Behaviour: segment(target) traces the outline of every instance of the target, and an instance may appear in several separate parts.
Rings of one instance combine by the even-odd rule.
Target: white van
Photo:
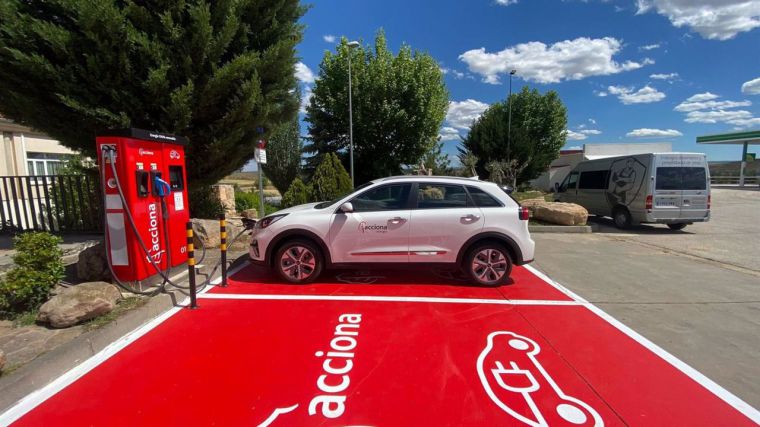
[[[708,221],[710,217],[710,181],[706,155],[701,153],[648,153],[590,160],[579,163],[568,175],[561,184],[555,186],[555,201],[579,204],[595,215],[612,217],[616,226],[623,229],[639,223],[662,223],[674,230],[680,230],[690,223]]]

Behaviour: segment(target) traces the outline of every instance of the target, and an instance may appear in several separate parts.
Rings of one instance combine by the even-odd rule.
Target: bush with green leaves
[[[190,188],[188,193],[190,214],[192,218],[207,219],[216,219],[225,212],[224,207],[213,190],[210,186],[201,186],[194,189]]]
[[[235,191],[235,208],[238,213],[242,212],[249,209],[253,209],[258,207],[260,202],[258,194],[248,192],[240,191]]]
[[[312,178],[313,199],[317,201],[328,201],[349,193],[352,189],[350,176],[335,153],[329,153],[324,155]]]
[[[282,208],[286,208],[308,203],[312,200],[312,188],[297,177],[293,181],[288,189],[282,197],[281,206]]]
[[[20,234],[14,238],[14,247],[16,251],[13,259],[16,266],[10,270],[0,283],[0,318],[13,318],[22,313],[35,310],[48,299],[50,291],[64,276],[64,266],[62,260],[62,252],[58,245],[62,242],[60,238],[44,232]]]

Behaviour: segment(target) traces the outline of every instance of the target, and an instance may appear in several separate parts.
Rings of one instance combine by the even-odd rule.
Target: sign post
[[[263,189],[263,169],[262,165],[267,164],[266,151],[267,140],[261,139],[257,142],[257,146],[255,150],[255,159],[257,162],[258,173],[259,179],[259,191],[260,201],[259,220],[265,216],[265,203]]]

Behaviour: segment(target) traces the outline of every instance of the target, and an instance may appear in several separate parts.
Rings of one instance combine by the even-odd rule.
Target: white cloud
[[[687,99],[685,102],[692,102],[707,101],[719,98],[719,95],[713,94],[709,92],[705,92],[705,93],[696,94]]]
[[[451,74],[454,78],[458,80],[462,79],[466,76],[463,72],[449,68],[441,67],[440,69],[443,74],[447,75]]]
[[[637,14],[642,14],[652,10],[668,18],[675,27],[687,27],[698,33],[704,38],[710,39],[725,40],[733,38],[739,33],[749,31],[760,26],[760,0],[637,0],[638,9]]]
[[[599,130],[593,129],[583,129],[576,131],[571,130],[567,128],[567,140],[583,140],[587,139],[589,135],[599,135],[603,133]]]
[[[688,101],[688,100],[681,103],[674,108],[675,111],[682,112],[688,112],[702,110],[717,110],[751,106],[753,102],[749,101],[718,101],[714,100],[704,101]]]
[[[648,85],[636,90],[632,87],[616,86],[608,86],[608,92],[613,95],[616,95],[621,102],[626,105],[645,103],[651,103],[660,101],[666,97],[667,95]]]
[[[626,136],[631,137],[639,138],[643,138],[674,137],[683,136],[683,134],[677,130],[671,129],[660,129],[642,128],[638,128],[640,129],[635,129],[627,133]]]
[[[335,43],[336,39],[337,39],[336,36],[328,34],[329,35],[323,35],[323,40],[328,43]]]
[[[674,73],[663,74],[665,73],[656,74],[652,74],[649,76],[651,79],[668,81],[670,82],[679,78],[679,74],[676,72],[672,72]]]
[[[298,62],[295,66],[295,77],[300,81],[304,83],[312,83],[316,80],[314,74],[311,69],[302,62]]]
[[[504,6],[508,6],[512,4],[515,4],[519,1],[517,0],[495,0],[497,4]]]
[[[440,129],[439,136],[442,141],[460,140],[460,134],[459,130],[453,127],[449,126],[445,126]]]
[[[645,51],[647,51],[657,49],[661,47],[661,46],[658,42],[657,44],[653,44],[642,46],[638,49]]]
[[[304,85],[301,102],[300,109],[299,108],[300,113],[306,113],[306,108],[309,104],[312,96],[313,95],[311,87],[308,85]]]
[[[743,110],[713,110],[711,111],[692,111],[687,114],[685,121],[689,123],[706,123],[711,124],[723,122],[733,124],[738,121],[744,121],[753,119],[753,115],[749,111]]]
[[[604,97],[608,96],[608,93],[605,91],[599,91],[595,90],[594,93],[596,96],[600,97]]]
[[[462,130],[468,130],[474,120],[478,118],[488,107],[488,104],[472,99],[468,99],[464,101],[451,101],[449,104],[449,108],[446,117],[446,121],[449,125],[451,127]]]
[[[742,93],[749,95],[760,95],[760,77],[746,82],[741,86]]]
[[[595,119],[591,118],[588,119],[588,120],[591,124],[595,125],[597,123]]]
[[[485,83],[500,84],[500,75],[509,73],[513,69],[517,69],[517,75],[525,80],[540,83],[555,83],[565,80],[577,80],[593,76],[608,75],[637,69],[655,62],[647,57],[639,62],[629,60],[621,63],[612,58],[622,50],[622,42],[612,37],[599,38],[601,39],[580,38],[562,41],[549,45],[537,41],[519,44],[494,53],[486,52],[485,48],[469,50],[460,55],[459,59],[468,65],[469,70],[482,76]]]

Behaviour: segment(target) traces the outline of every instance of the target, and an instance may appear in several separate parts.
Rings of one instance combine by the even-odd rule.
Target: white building
[[[549,170],[531,182],[532,187],[545,191],[551,191],[557,184],[561,183],[571,170],[581,161],[609,157],[637,154],[671,152],[673,146],[668,142],[659,142],[657,143],[619,143],[597,144],[584,144],[582,149],[574,150],[564,150],[560,151],[560,157],[553,161],[550,165]]]
[[[51,175],[56,175],[62,161],[76,153],[62,145],[57,141],[45,135],[0,116],[0,132],[2,132],[2,144],[0,148],[0,176]]]

